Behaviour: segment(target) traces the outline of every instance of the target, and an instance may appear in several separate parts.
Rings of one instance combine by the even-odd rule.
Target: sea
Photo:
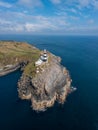
[[[57,36],[31,35],[0,35],[0,40],[10,40],[26,42],[37,47],[42,50],[45,49],[62,58],[61,64],[66,67],[69,71],[72,79],[72,86],[76,87],[77,89],[76,91],[68,95],[66,102],[62,105],[56,102],[54,106],[50,108],[49,108],[44,112],[36,112],[32,110],[30,101],[24,100],[19,99],[17,89],[17,83],[22,73],[19,70],[17,71],[2,77],[0,77],[0,130],[98,130],[98,36]]]

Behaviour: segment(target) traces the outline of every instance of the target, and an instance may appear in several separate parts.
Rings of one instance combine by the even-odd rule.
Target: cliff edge
[[[68,70],[60,64],[61,60],[60,57],[58,57],[45,50],[44,51],[44,52],[26,43],[15,42],[5,41],[1,41],[0,44],[0,76],[2,76],[14,71],[18,69],[21,69],[22,71],[22,75],[19,80],[18,83],[18,93],[20,98],[22,99],[26,99],[31,100],[32,108],[33,109],[37,111],[43,111],[47,109],[49,107],[53,106],[55,102],[56,101],[63,104],[65,101],[68,94],[71,90],[71,79]]]
[[[49,57],[49,61],[39,66],[38,67],[39,69],[38,73],[36,73],[34,77],[30,77],[26,75],[25,76],[24,72],[21,78],[18,83],[18,89],[19,97],[22,99],[30,99],[32,104],[32,108],[37,111],[43,111],[49,107],[53,106],[55,102],[56,101],[63,104],[65,101],[67,96],[70,91],[71,87],[71,79],[68,70],[60,64],[60,58],[55,56],[52,54],[48,52]]]

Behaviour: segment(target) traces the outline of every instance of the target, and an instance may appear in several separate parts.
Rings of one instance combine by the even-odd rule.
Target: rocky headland
[[[56,101],[62,104],[64,103],[68,94],[72,91],[71,84],[72,81],[69,74],[69,71],[64,67],[60,64],[61,60],[61,58],[54,55],[49,52],[47,52],[48,57],[47,60],[42,62],[40,58],[43,52],[36,48],[26,43],[14,42],[7,42],[1,41],[0,44],[0,76],[2,76],[14,71],[18,69],[21,69],[22,71],[22,75],[19,80],[18,83],[18,93],[20,98],[22,99],[26,99],[31,100],[32,108],[33,109],[37,111],[43,111],[47,109],[49,107],[53,106],[55,102]],[[39,64],[35,65],[36,61],[38,61],[37,63],[41,62],[40,63],[40,66]],[[45,57],[46,59],[46,55],[45,53]]]

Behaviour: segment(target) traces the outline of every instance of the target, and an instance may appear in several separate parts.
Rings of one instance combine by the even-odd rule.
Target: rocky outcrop
[[[2,70],[0,72],[0,77],[6,75],[19,69],[24,70],[25,66],[29,63],[27,61],[23,61],[23,62],[15,64],[16,65],[10,65],[4,66]]]
[[[21,78],[18,83],[18,87],[19,97],[22,99],[30,99],[32,104],[32,108],[37,111],[42,111],[49,107],[53,106],[56,100],[57,101],[60,103],[64,103],[68,94],[70,90],[71,83],[71,79],[69,74],[65,67],[61,66],[60,63],[60,58],[57,57],[53,55],[51,55],[51,61],[50,59],[49,63],[45,63],[44,66],[40,67],[40,72],[33,77],[30,77],[23,74]]]
[[[17,65],[12,65],[12,66],[5,69],[2,69],[0,72],[0,76],[3,76],[15,71],[19,69],[21,66],[20,64],[15,64]]]
[[[63,104],[65,101],[68,94],[68,93],[72,91],[71,86],[71,79],[68,70],[60,64],[61,58],[56,56],[45,50],[43,51],[41,51],[33,46],[30,45],[26,43],[15,42],[9,41],[1,41],[0,44],[0,76],[2,76],[17,70],[18,69],[22,70],[22,75],[19,81],[18,82],[18,93],[20,98],[23,99],[27,99],[31,100],[32,106],[33,109],[37,111],[41,111],[45,110],[49,107],[53,106],[55,102],[56,101]]]

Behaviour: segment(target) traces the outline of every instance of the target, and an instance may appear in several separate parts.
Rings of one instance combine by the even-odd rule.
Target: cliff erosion
[[[40,55],[42,55],[42,51],[26,43],[14,42],[7,42],[1,41],[0,44],[0,76],[2,76],[18,69],[21,68],[22,72],[22,76],[20,78],[18,82],[18,93],[20,98],[23,99],[27,99],[31,100],[32,108],[37,111],[43,111],[47,109],[49,107],[53,106],[55,102],[56,101],[63,104],[65,101],[68,94],[71,90],[71,79],[68,70],[60,64],[61,59],[58,57],[54,55],[49,52],[47,52],[48,57],[47,60],[42,62],[43,59],[40,58]],[[38,59],[40,60],[36,63],[40,63],[41,64],[36,66],[35,64]],[[45,56],[44,58],[46,58],[46,53]]]

